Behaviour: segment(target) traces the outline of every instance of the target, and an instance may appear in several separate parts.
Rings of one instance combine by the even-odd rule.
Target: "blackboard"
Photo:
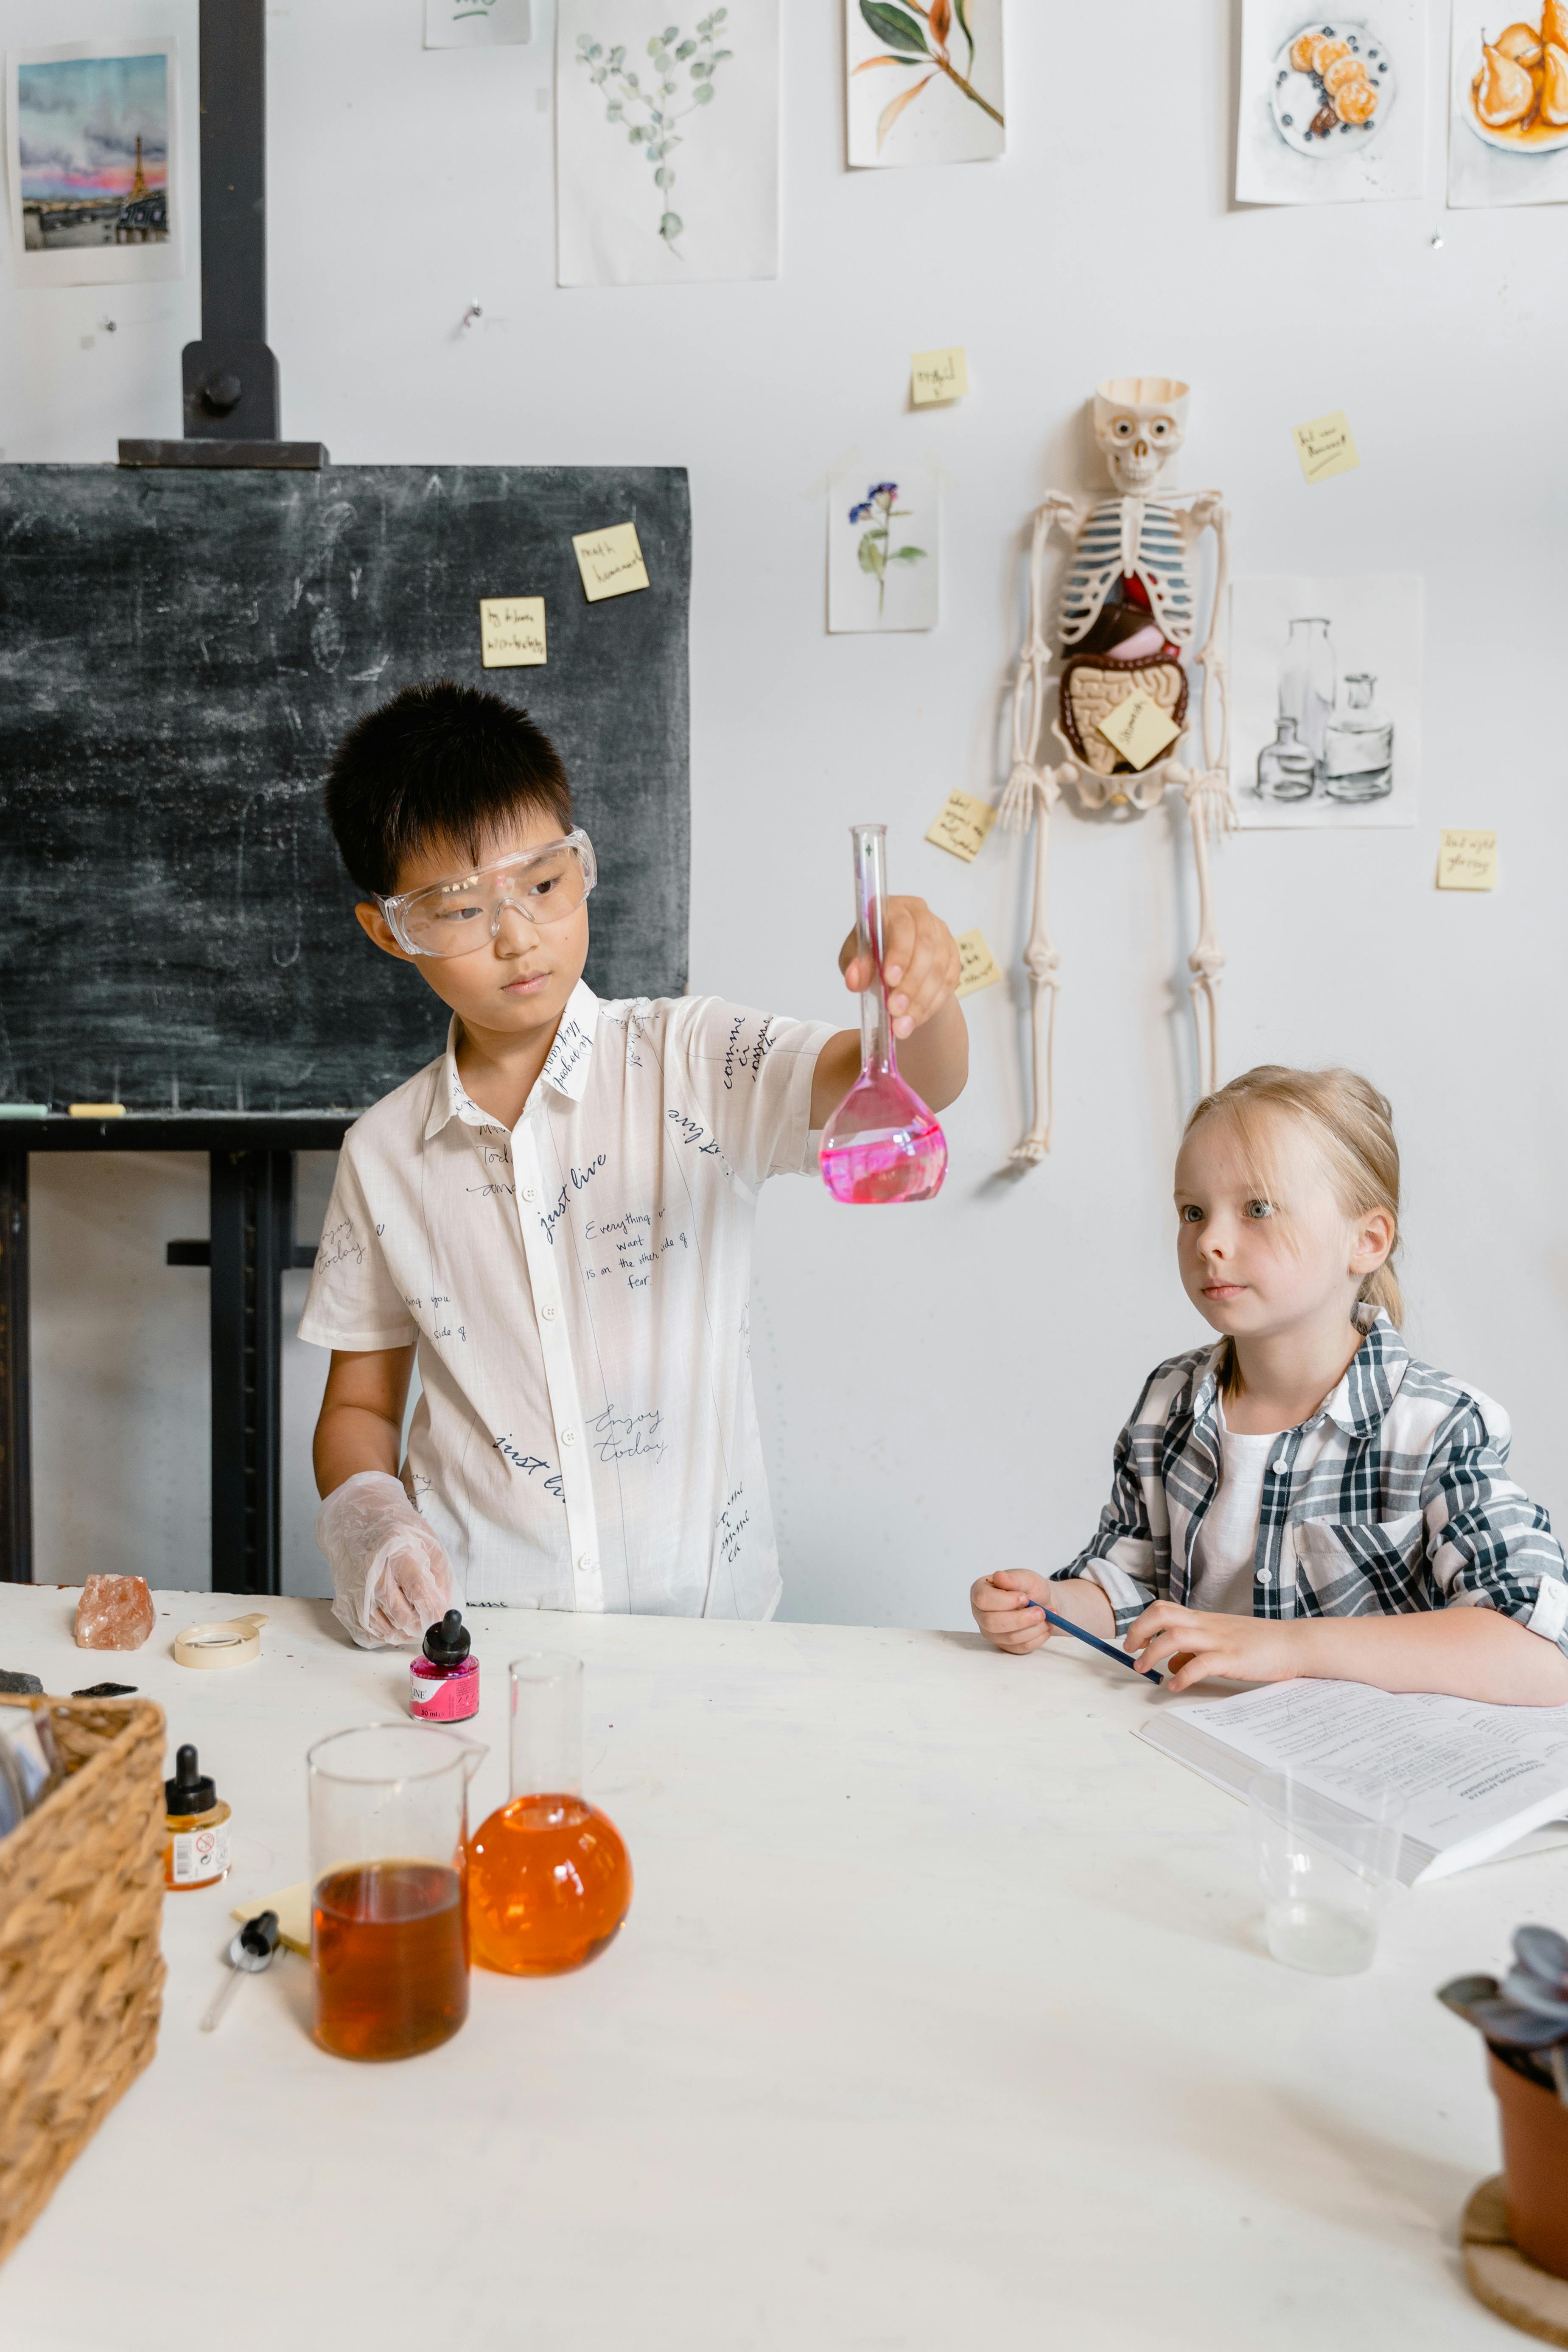
[[[123,1100],[131,1108],[266,1112],[363,1107],[404,1080],[441,1047],[447,1015],[419,978],[363,939],[324,814],[321,787],[334,747],[352,721],[407,683],[445,677],[484,687],[527,708],[560,749],[599,860],[587,980],[604,995],[681,993],[686,982],[689,872],[689,488],[683,468],[331,467],[315,474],[12,465],[0,470],[0,1100]],[[585,602],[572,535],[635,520],[652,586],[594,604]],[[543,667],[481,668],[479,599],[543,596],[549,660]]]

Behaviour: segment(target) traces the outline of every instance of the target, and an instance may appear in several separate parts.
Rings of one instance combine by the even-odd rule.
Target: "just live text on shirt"
[[[445,1548],[468,1601],[557,1609],[765,1619],[782,1591],[752,1387],[748,1335],[756,1195],[770,1174],[808,1171],[812,1075],[832,1024],[784,1020],[709,999],[600,1001],[580,982],[569,1001],[542,1076],[511,1132],[469,1100],[457,1072],[455,1022],[445,1054],[365,1114],[346,1135],[300,1331],[307,1342],[361,1352],[416,1343],[421,1384],[403,1475],[415,1503]]]

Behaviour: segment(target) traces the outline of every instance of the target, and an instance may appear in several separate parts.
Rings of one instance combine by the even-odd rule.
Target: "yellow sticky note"
[[[1496,887],[1498,879],[1497,832],[1445,828],[1440,834],[1439,855],[1436,887],[1441,889],[1489,891]]]
[[[994,823],[997,812],[994,806],[954,788],[924,838],[966,863],[975,859]]]
[[[595,532],[575,535],[573,540],[587,601],[595,602],[648,588],[650,584],[635,523],[626,522]]]
[[[547,659],[544,599],[538,597],[480,599],[481,665],[486,667],[544,665]]]
[[[1098,730],[1136,771],[1140,772],[1178,738],[1182,730],[1143,688],[1135,688],[1098,725]]]
[[[1291,429],[1304,478],[1310,483],[1359,468],[1360,460],[1345,412],[1339,411]]]
[[[961,975],[955,995],[962,998],[1000,982],[1002,974],[981,931],[976,929],[958,936],[957,940],[961,960]]]
[[[911,362],[911,396],[914,405],[941,404],[965,396],[969,390],[966,358],[963,348],[952,348],[915,354]]]

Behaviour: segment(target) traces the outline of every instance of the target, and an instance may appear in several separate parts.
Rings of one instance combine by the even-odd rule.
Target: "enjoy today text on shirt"
[[[403,1475],[417,1507],[445,1547],[468,1601],[620,1612],[767,1618],[782,1590],[751,1381],[748,1326],[756,1193],[768,1175],[808,1171],[812,1074],[832,1024],[784,1020],[710,999],[600,1001],[579,982],[521,1118],[511,1132],[469,1100],[457,1072],[454,1021],[445,1054],[366,1113],[346,1135],[299,1335],[313,1344],[362,1352],[416,1343],[421,1384]]]

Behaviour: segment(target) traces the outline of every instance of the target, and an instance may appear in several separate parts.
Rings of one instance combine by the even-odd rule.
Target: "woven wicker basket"
[[[161,1708],[146,1701],[0,1698],[0,1704],[47,1711],[69,1777],[0,1844],[0,2261],[21,2239],[104,2116],[154,2053],[164,1971],[159,1943],[163,1897],[164,1720]]]

